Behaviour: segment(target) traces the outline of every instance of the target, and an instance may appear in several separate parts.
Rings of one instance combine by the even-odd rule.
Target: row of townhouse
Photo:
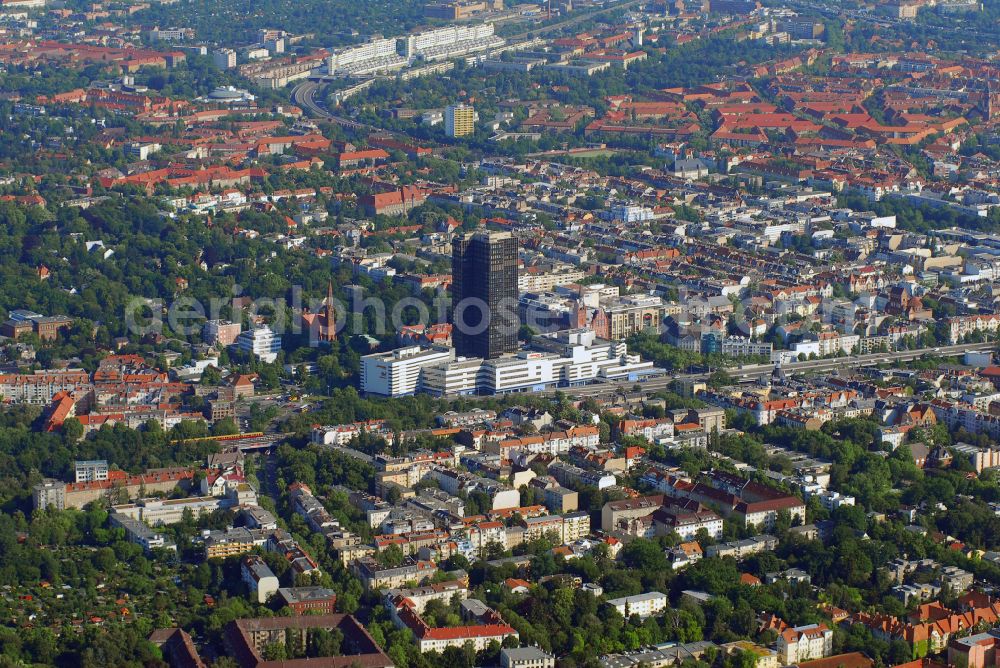
[[[423,548],[432,548],[450,540],[448,531],[431,529],[432,530],[395,534],[379,535],[374,537],[374,543],[376,551],[381,552],[391,547],[398,547],[405,556],[418,555]]]
[[[524,541],[528,541],[552,537],[561,544],[567,544],[586,537],[590,534],[590,514],[582,511],[565,515],[546,515],[538,517],[523,518],[521,522],[525,528]]]
[[[289,495],[293,510],[303,518],[312,530],[323,535],[334,549],[341,549],[360,545],[360,537],[344,529],[336,519],[332,517],[321,502],[313,495],[311,490],[306,484],[296,482],[289,486]]]
[[[490,498],[493,510],[520,506],[520,495],[518,491],[497,481],[450,469],[435,466],[430,469],[430,476],[437,481],[442,489],[453,496],[457,496],[462,492],[468,493],[482,492]]]
[[[478,521],[473,524],[465,526],[462,532],[476,555],[482,555],[492,545],[501,547],[505,550],[509,549],[511,541],[508,536],[508,531],[503,522],[491,520],[492,521]]]
[[[934,399],[929,404],[938,423],[943,423],[951,430],[963,429],[971,434],[985,434],[995,439],[1000,438],[1000,417],[980,411],[970,404],[939,399]]]
[[[362,557],[352,562],[352,570],[361,580],[366,590],[371,591],[403,587],[412,582],[420,584],[431,579],[438,570],[436,564],[432,561],[408,559],[398,566],[390,567],[383,566],[372,557]]]
[[[602,510],[602,530],[620,536],[649,538],[676,534],[684,541],[692,540],[703,532],[713,539],[721,538],[723,530],[723,519],[714,511],[693,500],[683,499],[666,494],[661,494],[609,502]]]
[[[431,627],[416,611],[413,605],[408,599],[404,598],[397,603],[388,602],[390,617],[398,628],[411,630],[421,652],[442,652],[450,647],[463,648],[470,645],[474,651],[483,651],[493,643],[500,644],[511,638],[516,642],[519,637],[517,631],[506,623],[498,613],[476,599],[467,599],[461,602],[462,616],[466,624],[461,626]]]
[[[85,389],[90,390],[90,375],[84,370],[68,370],[66,371],[37,371],[32,374],[0,374],[0,396],[5,401],[20,403],[45,404],[51,402],[56,395],[62,392],[75,392]]]
[[[345,446],[350,443],[353,438],[360,436],[363,432],[383,437],[390,436],[391,432],[387,430],[383,420],[368,420],[370,421],[357,422],[348,424],[316,426],[312,428],[310,439],[312,443],[320,445]]]
[[[615,486],[617,482],[615,475],[602,471],[577,466],[566,462],[555,461],[548,468],[549,474],[557,480],[563,486],[575,488],[581,485],[595,487],[599,489],[604,489]]]
[[[509,438],[499,441],[486,441],[483,446],[483,451],[492,454],[499,454],[503,460],[509,461],[520,454],[547,454],[555,456],[566,454],[574,447],[595,448],[600,444],[600,433],[598,427],[591,425],[574,426],[564,431],[556,431],[535,435],[522,436],[518,438]]]
[[[691,499],[716,510],[725,517],[736,520],[746,527],[758,527],[768,531],[773,529],[780,514],[787,513],[793,521],[797,517],[802,524],[806,522],[805,504],[800,498],[786,494],[765,485],[714,470],[707,478],[707,483],[698,483],[678,487],[676,493],[682,498]]]
[[[824,624],[820,623],[800,626],[786,629],[778,636],[777,643],[778,658],[782,665],[792,665],[807,661],[828,657],[833,654],[833,631]]]
[[[736,541],[732,541],[709,546],[705,551],[705,557],[732,557],[738,561],[758,553],[772,551],[778,547],[778,539],[774,536],[767,534],[760,535]]]
[[[803,410],[811,411],[817,408],[840,409],[847,407],[860,396],[855,390],[838,390],[827,392],[816,392],[804,393],[798,396],[766,400],[759,397],[750,395],[735,397],[712,393],[707,394],[707,400],[726,408],[731,408],[740,413],[749,413],[758,424],[763,426],[773,423],[782,412]]]
[[[663,507],[653,513],[651,518],[655,535],[676,534],[683,540],[688,541],[695,539],[702,531],[715,541],[723,535],[723,519],[716,513],[708,508],[700,507],[691,508],[689,503],[683,506],[670,504]]]
[[[459,579],[430,584],[423,586],[399,588],[390,588],[384,592],[384,598],[387,605],[398,605],[404,598],[410,601],[415,612],[422,614],[428,603],[435,600],[448,604],[457,596],[461,601],[469,597],[468,581]]]
[[[643,419],[639,418],[623,419],[617,426],[619,434],[626,436],[635,436],[644,438],[651,443],[663,438],[672,438],[674,434],[674,423],[673,418],[649,418]]]
[[[281,529],[276,529],[272,533],[264,547],[269,551],[281,555],[290,565],[295,574],[320,573],[318,564],[298,543],[288,532]]]
[[[952,344],[957,344],[966,336],[974,333],[981,332],[992,334],[996,333],[1000,327],[1000,315],[990,314],[992,315],[970,315],[953,317],[947,320],[949,336],[949,342]]]
[[[920,657],[938,653],[946,649],[953,638],[966,634],[971,630],[996,625],[1000,620],[1000,602],[990,602],[985,605],[977,604],[971,594],[959,599],[959,610],[949,609],[938,602],[921,604],[905,618],[881,614],[856,613],[845,620],[844,624],[859,624],[867,627],[875,638],[888,642],[902,640],[912,647],[914,656]]]

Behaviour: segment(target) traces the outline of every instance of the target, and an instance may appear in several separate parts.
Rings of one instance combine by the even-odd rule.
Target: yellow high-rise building
[[[475,111],[474,107],[462,104],[448,106],[445,111],[445,127],[447,136],[452,137],[460,137],[470,135],[474,133],[475,120]]]

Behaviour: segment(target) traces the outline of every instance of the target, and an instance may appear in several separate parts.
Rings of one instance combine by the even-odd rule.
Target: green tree
[[[264,646],[262,652],[262,657],[268,661],[282,661],[288,659],[285,643],[274,642]]]

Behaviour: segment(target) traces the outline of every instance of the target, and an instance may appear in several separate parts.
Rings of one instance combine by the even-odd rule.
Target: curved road
[[[315,96],[318,90],[325,87],[318,83],[310,81],[305,81],[295,86],[292,92],[292,101],[315,117],[323,118],[343,126],[358,129],[379,130],[379,128],[354,121],[350,119],[333,115],[315,101]]]

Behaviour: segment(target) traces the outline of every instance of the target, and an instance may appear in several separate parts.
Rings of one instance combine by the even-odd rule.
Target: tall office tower
[[[456,236],[453,241],[452,286],[452,304],[453,342],[459,356],[491,359],[516,350],[519,321],[517,313],[517,241],[510,233],[478,232],[472,234]]]
[[[475,110],[473,106],[461,105],[449,105],[445,111],[445,127],[447,136],[452,137],[459,137],[473,134],[475,129]]]

